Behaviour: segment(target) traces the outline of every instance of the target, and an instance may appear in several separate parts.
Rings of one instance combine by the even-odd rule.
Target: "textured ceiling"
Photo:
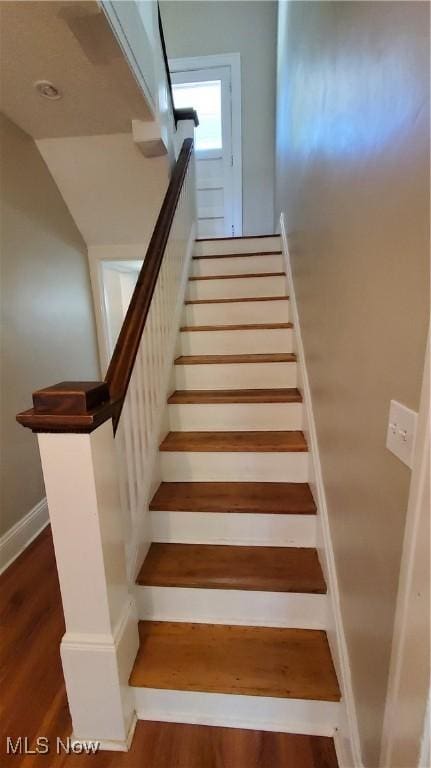
[[[131,119],[151,120],[152,116],[149,107],[126,62],[104,15],[94,0],[75,2],[53,1],[49,2],[18,0],[7,2],[1,0],[0,5],[0,65],[1,71],[0,108],[11,119],[34,138],[42,138],[131,132]],[[49,101],[38,94],[33,85],[36,80],[50,80],[63,92],[62,100]]]

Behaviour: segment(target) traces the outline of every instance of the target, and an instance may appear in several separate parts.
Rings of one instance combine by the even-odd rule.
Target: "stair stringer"
[[[303,430],[309,449],[309,484],[317,506],[317,549],[328,591],[327,636],[342,695],[339,705],[339,721],[334,738],[340,768],[363,768],[359,731],[353,691],[350,663],[342,617],[335,559],[330,530],[326,496],[321,466],[317,433],[305,356],[289,251],[285,217],[283,211],[280,216],[280,225],[282,248],[290,301],[291,318],[294,326],[293,342],[297,360],[297,386],[303,397]]]

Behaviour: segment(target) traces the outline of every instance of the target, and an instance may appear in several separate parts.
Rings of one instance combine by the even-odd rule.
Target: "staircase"
[[[60,649],[75,742],[98,741],[102,749],[128,751],[137,719],[205,724],[333,737],[345,716],[326,633],[334,625],[317,552],[317,514],[309,483],[313,471],[303,430],[303,405],[297,379],[294,329],[289,319],[289,302],[279,236],[195,241],[196,223],[193,121],[185,120],[183,140],[124,321],[103,381],[64,381],[33,392],[33,407],[17,414],[17,421],[37,434],[56,555],[66,629]]]
[[[298,390],[293,328],[289,320],[289,304],[279,236],[270,237],[196,241],[179,340],[180,349],[173,366],[175,389],[167,400],[169,430],[159,447],[160,484],[150,504],[152,542],[137,579],[136,594],[139,616],[139,650],[130,678],[137,714],[140,719],[203,723],[332,736],[337,725],[340,694],[325,631],[328,611],[326,589],[316,550],[316,507],[308,484],[310,469],[307,443],[303,433],[303,404]]]

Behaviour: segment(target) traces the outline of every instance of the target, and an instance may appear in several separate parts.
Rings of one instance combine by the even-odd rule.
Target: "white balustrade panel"
[[[164,433],[163,422],[177,337],[195,234],[195,201],[194,156],[192,156],[181,192],[147,319],[142,336],[115,438],[120,475],[121,495],[126,543],[129,579],[133,580],[150,543],[148,506],[151,495],[157,482],[156,463],[159,443]]]

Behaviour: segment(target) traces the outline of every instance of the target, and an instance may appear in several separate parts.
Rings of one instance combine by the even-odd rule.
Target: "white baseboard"
[[[340,724],[334,739],[340,768],[359,768],[363,766],[349,659],[342,618],[339,589],[330,530],[326,497],[322,474],[316,428],[299,318],[289,253],[288,242],[284,214],[281,212],[280,221],[281,239],[289,290],[291,318],[295,333],[295,348],[298,364],[298,387],[303,397],[304,409],[304,433],[307,439],[311,460],[311,474],[310,487],[315,498],[318,510],[317,520],[318,526],[318,552],[327,585],[329,598],[328,639],[342,695],[340,714]]]
[[[47,501],[45,497],[37,504],[20,520],[0,538],[0,573],[6,570],[43,529],[48,524],[49,520]]]

